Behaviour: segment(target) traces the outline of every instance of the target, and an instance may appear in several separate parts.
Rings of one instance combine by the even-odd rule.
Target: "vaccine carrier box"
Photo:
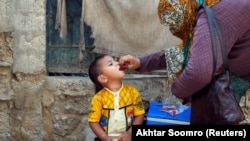
[[[164,111],[162,111],[163,106],[162,102],[157,102],[153,101],[149,103],[149,108],[147,113],[146,124],[149,125],[190,125],[190,119],[191,107],[189,106],[186,107],[185,110],[179,113],[174,114],[176,115],[172,115],[168,112]]]

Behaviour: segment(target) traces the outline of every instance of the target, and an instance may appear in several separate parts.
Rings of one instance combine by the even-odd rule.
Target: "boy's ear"
[[[101,83],[106,83],[107,81],[107,77],[101,74],[101,75],[98,76],[98,81]]]

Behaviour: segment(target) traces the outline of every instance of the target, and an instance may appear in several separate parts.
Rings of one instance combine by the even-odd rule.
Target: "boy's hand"
[[[131,141],[132,136],[131,133],[127,132],[123,133],[123,134],[119,136],[118,141]]]

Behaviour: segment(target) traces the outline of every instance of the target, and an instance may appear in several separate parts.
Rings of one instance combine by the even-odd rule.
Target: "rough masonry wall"
[[[94,94],[94,88],[88,77],[50,77],[46,75],[45,57],[46,51],[46,14],[46,0],[41,0],[37,1],[31,0],[6,0],[0,4],[0,15],[1,19],[0,26],[0,126],[0,141],[53,141],[92,141],[94,136],[87,123],[87,116],[90,99]],[[164,92],[165,78],[138,78],[133,79],[129,78],[124,81],[138,87],[146,103],[151,100],[162,96]]]
[[[46,35],[45,28],[46,20],[45,16],[46,4],[46,0],[4,0],[0,5],[0,93],[0,140],[3,141],[93,141],[93,134],[88,125],[87,120],[88,109],[91,96],[93,96],[94,88],[88,77],[50,77],[46,75],[45,57],[46,51]],[[128,77],[124,81],[137,87],[141,93],[142,97],[145,102],[145,106],[147,109],[147,102],[151,100],[156,100],[167,95],[169,90],[166,87],[166,82],[164,77],[158,77],[148,78],[144,77]]]

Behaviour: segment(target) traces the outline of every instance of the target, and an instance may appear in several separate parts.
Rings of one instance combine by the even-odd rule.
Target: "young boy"
[[[100,141],[106,141],[131,140],[132,134],[131,125],[138,125],[143,124],[145,111],[139,91],[134,87],[123,83],[122,80],[125,76],[125,72],[121,69],[119,64],[113,57],[103,54],[105,55],[99,55],[91,64],[89,68],[89,76],[91,80],[95,85],[96,91],[96,95],[92,97],[88,120],[90,127]]]

